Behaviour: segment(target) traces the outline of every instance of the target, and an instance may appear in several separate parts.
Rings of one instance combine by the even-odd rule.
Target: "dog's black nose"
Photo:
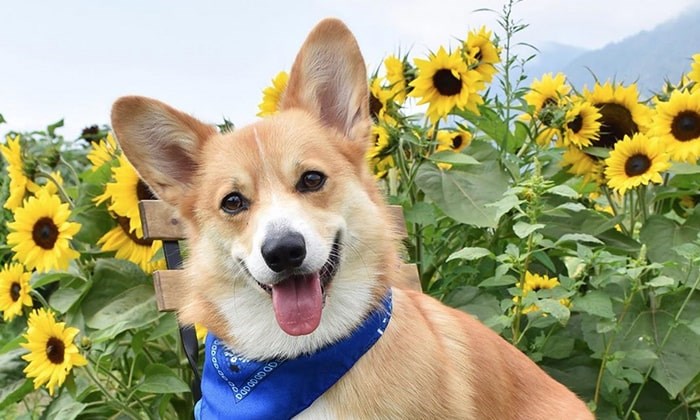
[[[266,239],[263,244],[261,250],[263,258],[270,269],[276,272],[280,272],[286,269],[297,268],[302,264],[306,255],[306,250],[304,237],[295,231],[282,236]]]

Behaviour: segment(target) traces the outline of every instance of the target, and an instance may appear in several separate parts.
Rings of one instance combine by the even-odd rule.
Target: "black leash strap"
[[[199,345],[194,327],[182,325],[178,323],[182,346],[193,373],[193,380],[191,384],[191,389],[194,402],[201,400],[201,378],[198,361]],[[178,241],[168,240],[163,240],[163,248],[167,269],[182,269],[182,258]]]

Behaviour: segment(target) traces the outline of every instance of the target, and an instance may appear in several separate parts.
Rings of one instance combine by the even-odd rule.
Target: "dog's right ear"
[[[157,196],[172,205],[177,206],[184,193],[191,185],[196,166],[196,157],[203,144],[209,137],[217,132],[215,127],[208,125],[157,100],[135,96],[121,97],[114,103],[111,114],[112,126],[116,137],[124,153],[141,177]]]

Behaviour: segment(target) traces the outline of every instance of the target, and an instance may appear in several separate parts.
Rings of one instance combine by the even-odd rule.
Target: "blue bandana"
[[[392,311],[392,298],[390,289],[380,307],[371,313],[367,319],[347,338],[325,347],[310,355],[303,355],[295,359],[258,361],[245,359],[224,345],[222,341],[211,334],[207,335],[205,346],[205,358],[202,381],[202,398],[195,406],[195,419],[289,419],[304,410],[333,385],[371,348],[382,335],[390,319]]]

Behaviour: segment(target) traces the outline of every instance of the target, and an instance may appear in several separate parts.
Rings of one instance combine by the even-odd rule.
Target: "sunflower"
[[[7,225],[11,232],[7,236],[7,243],[15,253],[15,257],[29,269],[35,269],[39,272],[46,272],[52,269],[62,270],[67,268],[70,260],[77,258],[81,254],[70,248],[69,242],[82,226],[78,223],[67,221],[71,214],[68,204],[62,203],[57,195],[51,193],[45,188],[41,188],[36,195],[25,200],[23,206],[15,210],[15,220]]]
[[[575,175],[582,176],[585,181],[593,181],[599,184],[603,183],[602,172],[603,174],[603,164],[597,159],[575,147],[568,147],[564,152],[562,156],[561,165],[565,167],[569,166],[567,172]]]
[[[375,177],[379,179],[385,177],[389,169],[395,166],[394,160],[389,151],[390,143],[390,136],[388,130],[382,125],[378,125],[374,124],[371,129],[371,132],[373,140],[373,145],[367,152],[366,157],[375,175]]]
[[[287,86],[289,78],[289,74],[285,71],[280,71],[272,80],[272,85],[264,89],[262,102],[258,105],[259,111],[258,116],[262,117],[272,115],[278,112],[280,100]]]
[[[147,273],[151,273],[156,269],[160,268],[153,260],[155,256],[162,247],[162,241],[149,240],[136,235],[130,228],[130,223],[127,217],[117,216],[118,225],[114,228],[106,233],[99,239],[97,243],[104,252],[116,251],[116,258],[128,260],[138,265]]]
[[[522,295],[523,298],[533,291],[536,291],[549,289],[553,289],[561,285],[556,277],[551,278],[546,275],[540,275],[531,273],[526,270],[525,277],[525,281],[523,286]],[[539,308],[534,304],[522,309],[522,313],[525,314],[539,310]],[[565,306],[569,306],[570,302],[568,298],[559,299],[559,303]],[[516,304],[520,302],[521,296],[514,296],[513,300]]]
[[[529,92],[524,95],[525,102],[534,108],[533,115],[538,116],[546,108],[550,106],[559,106],[564,98],[569,94],[571,87],[567,84],[565,74],[559,73],[553,76],[552,73],[545,73],[541,79],[536,79],[531,83]],[[547,118],[541,118],[545,124],[548,124]]]
[[[417,105],[429,104],[426,114],[432,123],[435,123],[449,114],[453,108],[466,109],[478,114],[478,105],[483,104],[483,100],[477,92],[483,89],[485,85],[481,76],[477,71],[469,69],[467,65],[461,58],[460,50],[448,54],[442,46],[436,54],[431,54],[428,60],[414,59],[419,76],[409,84],[413,89],[408,96],[421,98]]]
[[[129,231],[134,232],[139,237],[143,237],[143,232],[138,204],[139,200],[154,199],[155,197],[147,185],[141,180],[133,167],[123,154],[117,157],[118,165],[112,168],[113,182],[107,183],[105,191],[102,195],[95,197],[94,201],[98,205],[109,200],[108,209],[119,216],[128,218],[129,222]]]
[[[25,271],[23,265],[16,263],[6,264],[0,271],[0,310],[3,311],[3,318],[5,322],[11,321],[16,316],[22,313],[22,305],[31,307],[33,303],[29,293],[31,289],[29,283],[31,273]]]
[[[674,91],[671,95],[668,102],[659,102],[656,106],[656,112],[654,116],[652,131],[663,143],[663,147],[669,155],[672,160],[695,163],[700,156],[700,89],[692,93],[688,92]]]
[[[406,74],[408,65],[405,61],[400,59],[393,55],[389,55],[384,61],[384,65],[386,70],[386,78],[389,84],[389,88],[390,94],[394,101],[399,104],[403,104],[406,98],[407,82]]]
[[[472,135],[469,131],[463,130],[452,131],[450,130],[438,130],[436,137],[437,144],[436,151],[443,151],[450,150],[455,152],[459,152],[469,145],[472,139]]]
[[[387,112],[389,104],[392,100],[393,94],[391,90],[383,87],[379,78],[375,77],[369,82],[369,106],[370,114],[374,121],[375,122],[382,120],[394,125],[396,122],[393,118],[389,116]]]
[[[623,140],[616,143],[614,149],[605,161],[606,166],[605,173],[607,180],[607,185],[622,195],[629,189],[642,185],[646,185],[650,183],[662,183],[662,178],[660,173],[669,167],[668,155],[664,152],[662,143],[639,133],[631,137],[625,136]]]
[[[3,207],[9,210],[14,210],[20,207],[27,191],[33,184],[32,180],[27,177],[24,172],[22,154],[19,136],[11,137],[8,135],[6,138],[6,145],[0,145],[0,152],[7,162],[7,170],[9,177],[9,195]]]
[[[73,341],[79,332],[78,328],[66,327],[64,322],[57,322],[53,313],[42,308],[32,312],[29,317],[27,332],[23,335],[27,342],[20,345],[31,352],[21,357],[29,363],[24,370],[27,377],[33,377],[35,390],[46,383],[50,395],[54,395],[55,389],[64,383],[68,374],[74,366],[83,366],[87,364],[87,360],[81,355]]]
[[[438,131],[435,137],[437,144],[435,151],[437,152],[448,151],[459,152],[469,145],[471,143],[472,137],[471,132],[464,130],[438,130]],[[441,162],[436,165],[443,170],[448,170],[453,166],[448,163]]]
[[[600,120],[601,125],[599,139],[593,142],[594,146],[604,147],[612,149],[616,143],[626,136],[631,136],[639,132],[646,133],[650,124],[650,109],[639,102],[639,96],[636,84],[632,84],[626,87],[606,81],[605,85],[595,84],[593,90],[583,89],[583,95],[586,100],[597,108],[601,116]]]
[[[581,148],[591,146],[593,142],[599,138],[599,133],[601,124],[599,120],[601,116],[596,107],[586,101],[578,100],[573,102],[571,107],[566,113],[562,139],[565,146],[571,146]]]
[[[492,40],[492,31],[487,31],[485,27],[481,27],[478,31],[470,31],[464,44],[468,64],[475,70],[480,73],[484,81],[488,83],[492,81],[493,77],[497,71],[495,64],[500,63],[499,50],[494,44]]]
[[[87,158],[91,163],[93,172],[100,168],[104,164],[111,161],[116,156],[118,149],[117,144],[111,132],[108,133],[106,138],[97,142],[91,142],[91,151],[87,154]]]

